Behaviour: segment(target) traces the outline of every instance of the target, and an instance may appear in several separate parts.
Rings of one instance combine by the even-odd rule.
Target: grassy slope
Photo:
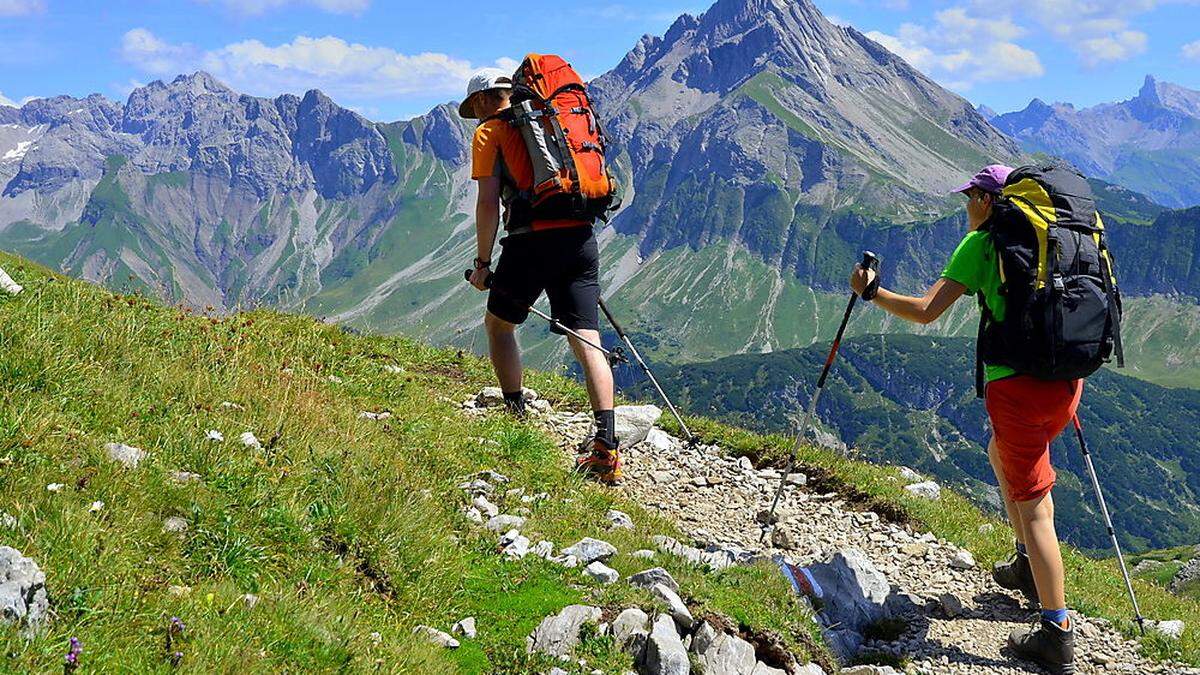
[[[625,576],[645,566],[628,555],[656,533],[674,534],[671,527],[607,491],[572,477],[550,437],[501,416],[471,421],[454,404],[489,380],[484,362],[402,339],[355,337],[307,318],[260,312],[215,321],[59,277],[1,253],[0,264],[28,289],[21,296],[0,298],[0,507],[20,522],[1,539],[35,559],[45,572],[55,618],[47,631],[31,643],[0,629],[1,671],[56,670],[71,635],[83,640],[85,669],[100,671],[169,671],[163,632],[171,615],[187,623],[182,666],[188,672],[362,671],[519,672],[548,669],[549,663],[524,656],[524,638],[543,617],[574,601],[617,607],[649,600],[621,583],[604,589],[541,561],[502,562],[493,543],[457,514],[464,497],[454,486],[472,471],[498,467],[529,492],[547,491],[552,498],[533,508],[525,534],[564,545],[588,534],[611,540],[623,552],[611,563]],[[706,575],[668,559],[661,561],[701,605],[754,627],[778,631],[800,652],[812,641],[813,622],[768,566]],[[478,617],[481,634],[453,653],[434,649],[410,635],[418,623],[444,628],[468,614]],[[125,472],[105,459],[102,447],[108,441],[129,442],[151,453],[138,469]],[[579,405],[585,394],[566,379],[533,374],[531,383],[556,401]],[[614,673],[629,665],[606,638],[585,645],[590,665]],[[638,526],[632,533],[604,531],[602,513],[612,506],[630,512]],[[244,430],[279,442],[262,453],[245,448],[235,439]],[[182,538],[161,532],[164,517],[184,516],[191,526]],[[180,487],[165,477],[173,469],[198,472],[204,482]],[[357,419],[359,410],[387,408],[396,416],[386,424]],[[205,441],[206,429],[222,430],[226,442]],[[244,606],[243,592],[262,597],[255,609]],[[192,587],[186,598],[170,594],[171,585]],[[405,368],[403,375],[386,373],[387,363]],[[47,492],[49,483],[65,483],[62,493]],[[88,513],[95,500],[106,503],[98,513]],[[223,401],[238,402],[245,410],[221,407]]]

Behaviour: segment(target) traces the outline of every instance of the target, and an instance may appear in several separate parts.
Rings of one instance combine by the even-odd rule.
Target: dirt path
[[[890,652],[907,658],[917,673],[1006,674],[1043,672],[1031,664],[1015,660],[1002,648],[1010,631],[1031,626],[1038,615],[1021,607],[1014,597],[994,584],[988,571],[977,566],[962,570],[950,565],[959,548],[906,526],[892,523],[875,513],[851,510],[836,494],[821,494],[800,486],[791,487],[779,510],[784,516],[771,541],[760,547],[756,514],[768,507],[779,478],[770,471],[755,471],[747,461],[728,458],[712,447],[688,448],[662,435],[656,448],[645,444],[626,451],[626,481],[621,488],[646,507],[674,520],[698,545],[725,544],[770,555],[780,553],[799,565],[826,560],[833,552],[850,546],[862,550],[898,590],[926,601],[928,609],[895,642],[867,642],[865,649]],[[1077,616],[1077,673],[1200,673],[1198,669],[1147,660],[1137,653],[1137,644],[1126,639],[1103,620]],[[587,414],[554,413],[545,420],[563,440],[563,448],[574,448],[587,433],[590,422]]]

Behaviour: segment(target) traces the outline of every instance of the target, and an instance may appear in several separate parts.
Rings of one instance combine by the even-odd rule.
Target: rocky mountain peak
[[[176,77],[169,85],[171,89],[190,91],[193,95],[198,96],[210,93],[233,93],[233,90],[210,74],[204,71],[197,71],[191,74],[182,74]]]
[[[1173,83],[1159,81],[1148,74],[1137,98],[1147,103],[1162,107],[1192,117],[1200,118],[1200,91],[1189,89]]]
[[[1146,74],[1143,84],[1138,93],[1137,98],[1149,103],[1160,103],[1158,92],[1158,82],[1151,74]]]

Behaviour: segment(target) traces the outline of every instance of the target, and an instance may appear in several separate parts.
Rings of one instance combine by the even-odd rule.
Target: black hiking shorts
[[[501,241],[502,251],[494,273],[486,309],[498,318],[513,324],[522,324],[529,315],[528,307],[534,304],[544,290],[549,300],[552,316],[568,328],[574,330],[599,329],[598,304],[600,296],[598,246],[591,226],[580,226],[510,235]]]

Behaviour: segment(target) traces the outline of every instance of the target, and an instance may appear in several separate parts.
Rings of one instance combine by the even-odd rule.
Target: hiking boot
[[[1008,645],[1015,655],[1019,658],[1037,663],[1048,670],[1053,675],[1071,675],[1075,674],[1074,655],[1074,637],[1073,628],[1064,628],[1053,621],[1042,620],[1036,629],[1015,631],[1009,636]]]
[[[505,399],[505,410],[511,415],[518,418],[525,418],[527,413],[525,401],[523,396],[515,399]]]
[[[1036,586],[1028,556],[1015,551],[1013,557],[1007,562],[994,565],[992,571],[992,576],[995,582],[1003,588],[1021,592],[1029,602],[1035,605],[1040,604]]]
[[[614,485],[620,482],[622,478],[621,461],[620,453],[617,447],[610,447],[599,438],[593,440],[593,449],[588,453],[576,459],[576,470],[605,484]]]

